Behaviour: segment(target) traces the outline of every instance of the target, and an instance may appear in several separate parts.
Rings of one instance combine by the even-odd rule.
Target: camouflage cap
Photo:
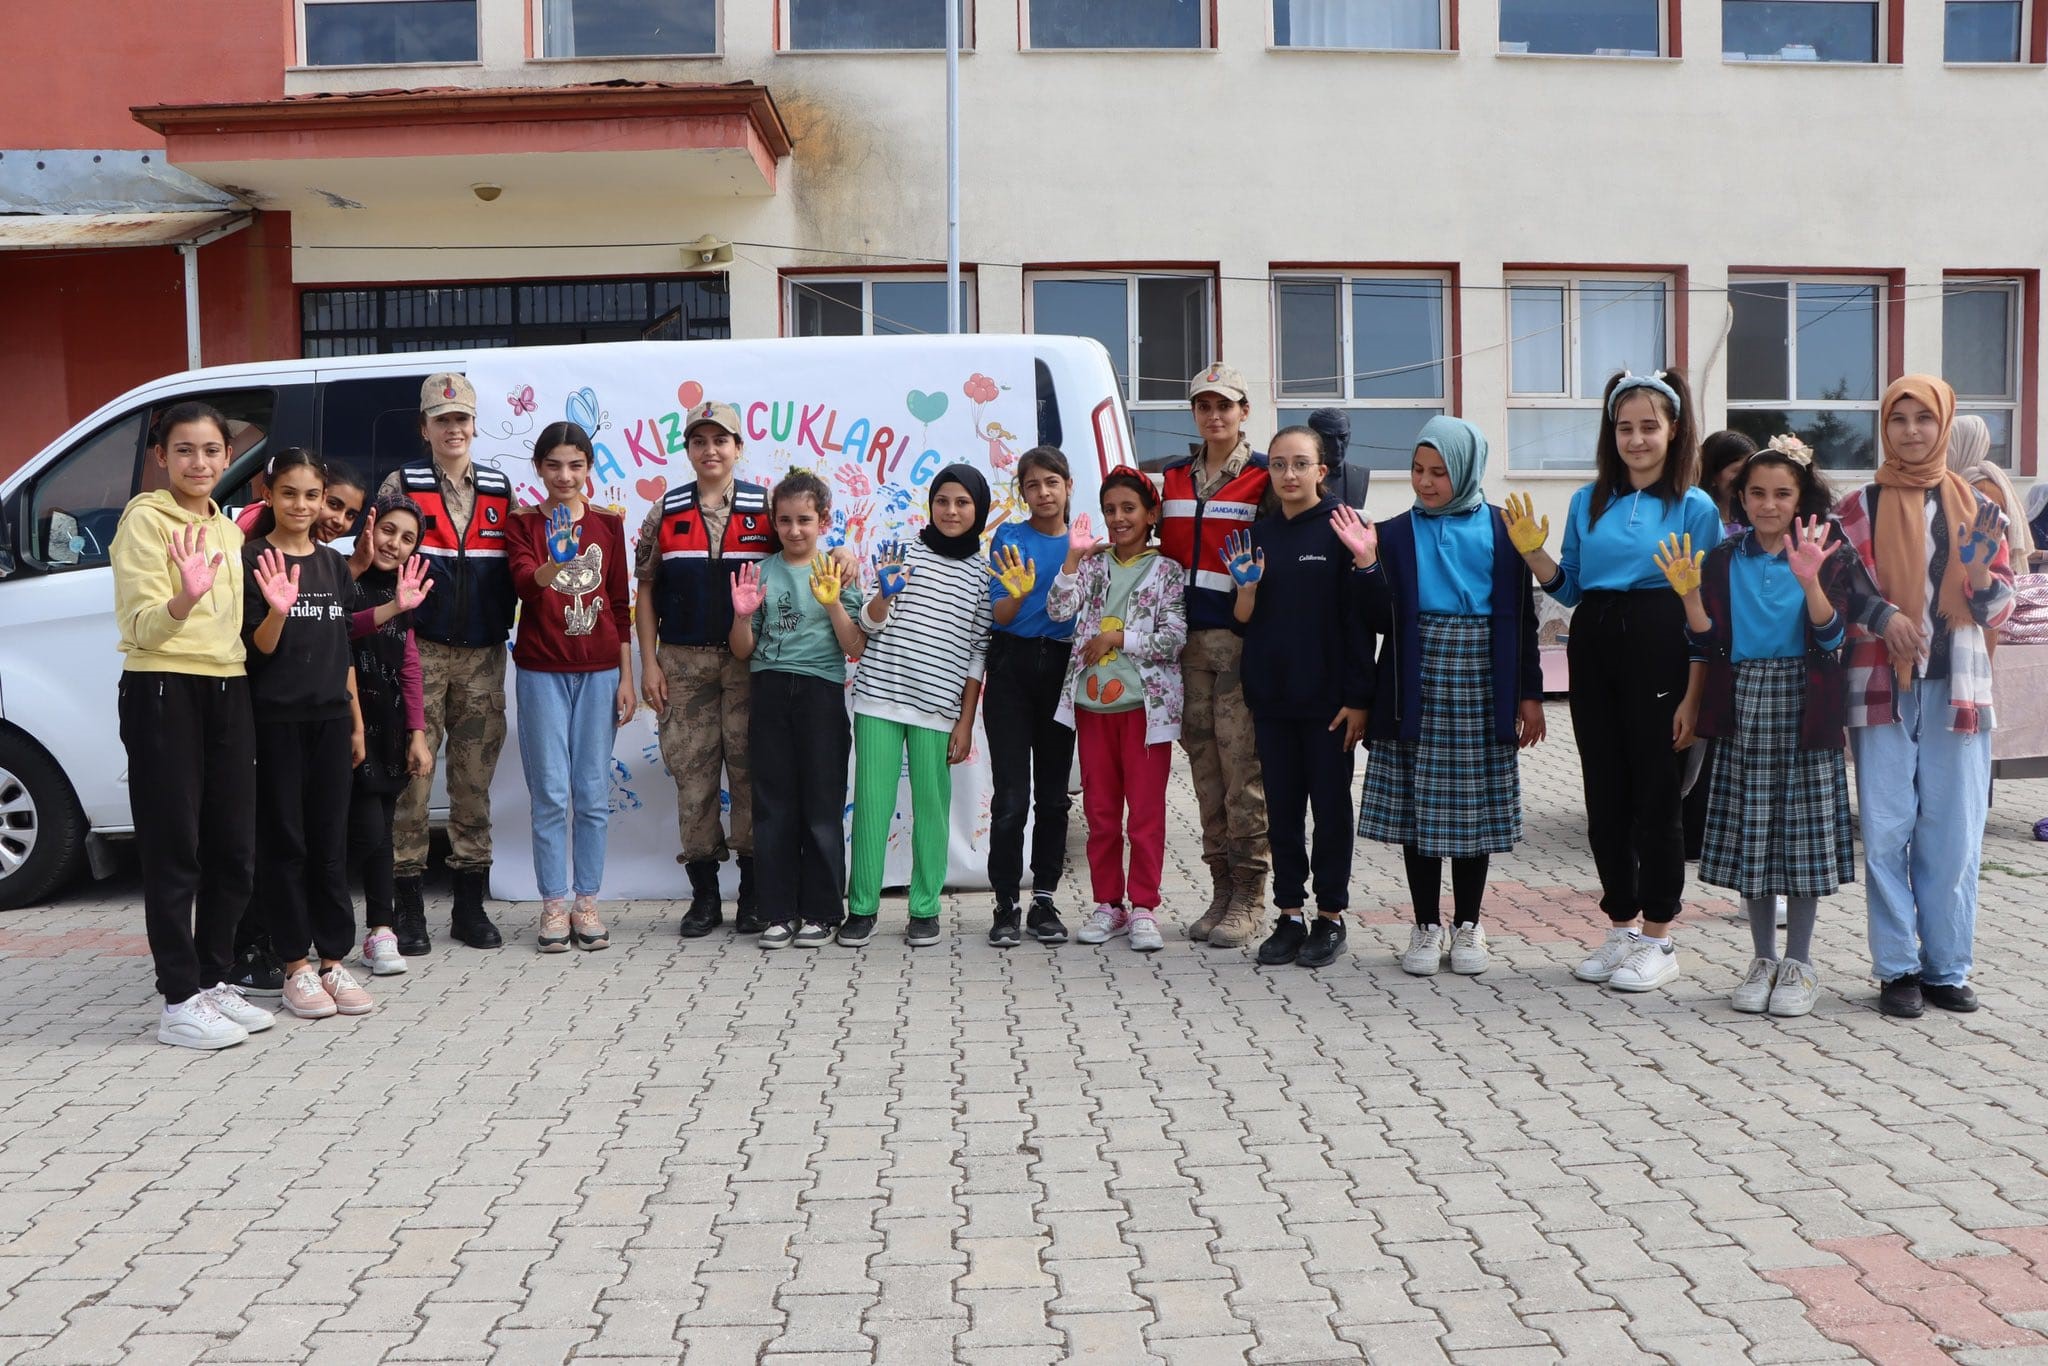
[[[1237,402],[1246,402],[1248,397],[1244,379],[1236,369],[1219,363],[1212,363],[1191,378],[1189,393],[1190,400],[1204,393],[1215,393]]]
[[[466,378],[459,374],[443,372],[431,375],[424,381],[421,393],[421,416],[431,419],[444,413],[455,412],[475,416],[477,408],[474,388]]]
[[[706,423],[717,425],[737,438],[742,435],[740,414],[733,405],[707,400],[689,410],[685,426],[685,435],[699,425]]]

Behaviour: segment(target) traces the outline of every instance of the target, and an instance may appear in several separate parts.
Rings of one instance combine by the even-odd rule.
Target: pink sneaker
[[[281,995],[282,1004],[287,1011],[300,1019],[319,1019],[332,1016],[337,1013],[336,1003],[323,985],[320,975],[309,964],[292,974],[284,982]]]
[[[572,939],[578,949],[589,951],[602,950],[609,947],[609,934],[598,913],[595,897],[579,895],[575,900],[573,911],[570,918]]]
[[[564,902],[558,899],[544,901],[538,934],[538,950],[543,953],[565,953],[570,947],[571,923],[569,913]]]
[[[364,989],[354,980],[345,967],[338,964],[320,974],[319,981],[338,1013],[349,1017],[370,1013],[374,1008],[374,1001]]]
[[[364,939],[361,952],[361,961],[375,976],[403,974],[409,969],[397,946],[396,934],[391,930],[386,928],[372,931]]]

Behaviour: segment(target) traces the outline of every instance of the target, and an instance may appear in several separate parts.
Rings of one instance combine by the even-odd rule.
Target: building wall
[[[1514,263],[1655,264],[1683,268],[1690,293],[1680,348],[1714,427],[1726,396],[1726,288],[1732,267],[1853,268],[1889,275],[1904,288],[1888,371],[1941,369],[1943,272],[2040,268],[2048,193],[2038,178],[2012,174],[2010,131],[2037,126],[2047,73],[2041,67],[1967,68],[1942,64],[1942,6],[1903,0],[1902,62],[1865,67],[1724,63],[1717,3],[1684,0],[1676,60],[1501,56],[1496,0],[1459,0],[1460,52],[1408,54],[1272,50],[1268,0],[1215,0],[1216,48],[1199,52],[1079,53],[1019,51],[1018,0],[973,0],[975,49],[962,60],[963,255],[977,268],[980,327],[1021,329],[1027,264],[1211,262],[1219,275],[1220,355],[1246,372],[1268,425],[1274,357],[1270,276],[1275,263],[1438,263],[1457,269],[1461,412],[1497,434],[1506,423],[1507,266]],[[943,256],[943,59],[935,54],[781,54],[772,5],[726,0],[719,59],[533,61],[527,0],[483,0],[482,61],[474,66],[406,70],[406,84],[506,85],[626,79],[763,81],[795,134],[796,150],[773,199],[652,203],[625,185],[603,203],[493,206],[461,214],[461,230],[532,244],[510,272],[504,251],[348,252],[346,242],[417,243],[432,229],[366,212],[298,214],[301,282],[676,269],[672,248],[605,245],[688,240],[705,231],[740,242],[732,276],[735,334],[774,335],[781,323],[780,269],[873,261],[783,248],[824,248],[930,260]],[[394,84],[391,69],[293,71],[291,91],[373,88]],[[1579,474],[1518,478],[1559,506]]]

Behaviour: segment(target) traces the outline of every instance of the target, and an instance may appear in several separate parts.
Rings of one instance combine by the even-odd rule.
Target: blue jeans
[[[568,868],[572,800],[573,814],[574,894],[596,896],[600,889],[605,863],[619,670],[590,673],[556,673],[521,669],[516,671],[518,738],[523,770],[530,797],[533,855],[536,880],[542,899],[559,900],[571,895]]]
[[[1917,973],[1926,984],[1963,985],[1971,970],[1982,834],[1987,818],[1992,741],[1988,731],[1966,736],[1952,731],[1947,680],[1920,681],[1899,696],[1899,723],[1850,729],[1865,854],[1869,942],[1875,976],[1882,982]]]

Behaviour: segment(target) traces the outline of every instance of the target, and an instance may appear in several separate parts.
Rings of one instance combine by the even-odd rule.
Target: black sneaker
[[[988,942],[993,946],[1001,948],[1014,947],[1021,943],[1020,913],[1014,903],[997,900],[992,926],[988,933]]]
[[[269,950],[257,946],[244,951],[233,966],[231,984],[239,988],[246,996],[281,997],[284,978],[282,966]]]
[[[787,922],[774,922],[767,925],[758,936],[759,947],[765,950],[781,949],[789,946],[795,938],[795,928]]]
[[[834,935],[833,927],[815,922],[804,922],[795,933],[792,942],[796,947],[807,948],[817,948],[832,942]]]
[[[933,917],[914,917],[910,919],[905,934],[906,942],[913,947],[925,947],[937,944],[941,940],[939,918]]]
[[[1962,1013],[1970,1013],[1979,1009],[1979,1001],[1973,990],[1965,984],[1946,985],[1922,983],[1921,993],[1925,1003],[1947,1011]]]
[[[1319,968],[1332,962],[1344,948],[1347,936],[1346,926],[1341,919],[1332,919],[1318,915],[1311,923],[1306,944],[1302,946],[1296,959],[1298,965],[1308,968]]]
[[[1026,917],[1026,931],[1039,943],[1051,945],[1067,942],[1069,934],[1061,919],[1056,904],[1049,895],[1034,896]]]
[[[1257,964],[1268,966],[1284,965],[1295,962],[1308,933],[1303,921],[1297,917],[1281,916],[1276,919],[1274,932],[1259,946],[1256,956]]]
[[[1922,985],[1917,974],[1908,974],[1882,983],[1878,1007],[1882,1014],[1898,1018],[1919,1018],[1924,1010]]]
[[[866,946],[873,934],[877,917],[870,915],[849,915],[837,930],[836,940],[840,946],[853,947]]]

